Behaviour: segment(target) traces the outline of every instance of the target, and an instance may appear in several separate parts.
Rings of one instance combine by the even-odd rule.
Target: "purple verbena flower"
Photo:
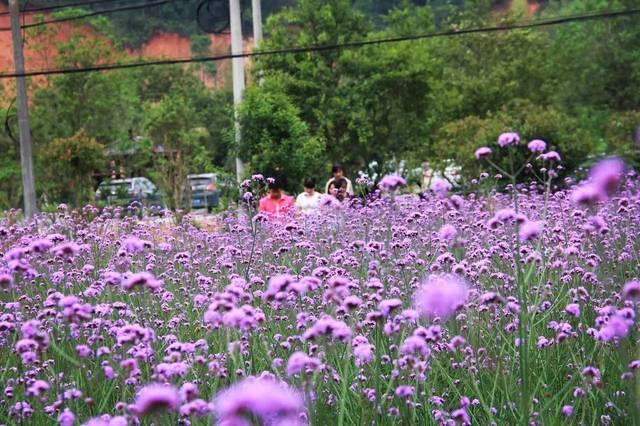
[[[468,295],[467,285],[461,278],[454,275],[431,275],[423,282],[421,286],[414,295],[414,305],[421,315],[428,318],[432,318],[439,317],[443,319],[447,319],[466,302]]]

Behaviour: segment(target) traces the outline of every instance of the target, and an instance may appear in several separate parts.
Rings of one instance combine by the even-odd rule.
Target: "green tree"
[[[640,86],[640,51],[637,47],[640,43],[640,18],[637,14],[613,19],[601,19],[583,23],[574,23],[557,27],[553,32],[553,42],[550,47],[550,57],[554,65],[554,73],[559,77],[554,85],[554,92],[559,102],[574,110],[590,106],[602,109],[611,109],[619,111],[637,109],[640,105],[640,90],[628,90]],[[547,14],[575,14],[602,11],[631,9],[638,6],[637,0],[584,0],[579,2],[558,3],[548,10]]]
[[[284,179],[288,190],[299,190],[305,177],[314,176],[318,177],[327,172],[327,162],[322,141],[310,135],[307,125],[298,117],[299,111],[283,92],[269,88],[252,87],[245,93],[245,99],[239,112],[241,122],[243,141],[240,153],[242,157],[249,160],[250,167],[253,172]]]
[[[264,79],[275,78],[283,84],[278,85],[288,96],[299,111],[301,119],[308,124],[313,135],[326,141],[332,160],[343,160],[342,155],[349,155],[352,141],[348,139],[350,107],[346,102],[349,91],[342,78],[343,74],[339,64],[340,50],[328,50],[320,52],[280,55],[264,57],[256,61],[255,71],[261,74]],[[300,0],[294,8],[287,8],[282,12],[269,18],[266,25],[267,36],[262,46],[264,49],[281,48],[304,45],[336,44],[364,38],[368,32],[369,24],[365,16],[352,10],[348,0]]]
[[[448,160],[453,159],[461,168],[461,172],[466,181],[478,177],[480,172],[487,169],[484,163],[475,159],[474,153],[477,148],[488,145],[493,151],[492,160],[505,170],[510,170],[511,158],[508,154],[510,149],[514,164],[521,166],[531,155],[525,145],[531,139],[541,139],[547,142],[548,149],[559,152],[565,172],[574,170],[581,165],[590,154],[596,151],[597,142],[588,132],[583,129],[579,120],[553,107],[541,107],[527,100],[513,100],[499,110],[484,117],[470,116],[448,123],[440,129],[430,152],[422,153],[422,157],[431,159],[436,169],[444,169]],[[521,140],[520,149],[500,148],[497,144],[497,139],[500,133],[514,131],[520,134]],[[526,182],[534,176],[525,172],[520,178]]]
[[[52,140],[40,153],[41,157],[41,163],[45,165],[41,177],[41,184],[47,193],[53,200],[66,202],[79,206],[94,199],[94,181],[93,176],[94,172],[103,168],[105,164],[105,157],[104,146],[81,130],[76,134],[68,138],[59,138]]]
[[[55,138],[65,138],[73,136],[83,129],[87,134],[106,146],[123,139],[128,138],[137,114],[135,87],[127,71],[114,71],[107,73],[94,72],[69,74],[51,77],[48,85],[35,91],[31,111],[34,143],[42,145]],[[101,37],[87,37],[77,26],[68,41],[57,44],[57,54],[53,60],[57,68],[77,68],[86,67],[103,62],[114,62],[122,59],[121,55]]]
[[[429,90],[428,82],[429,64],[427,60],[416,60],[416,50],[424,52],[424,43],[418,42],[409,49],[407,44],[381,45],[352,50],[331,50],[308,53],[281,55],[262,58],[257,61],[255,69],[265,80],[278,80],[272,88],[283,91],[299,112],[300,118],[308,125],[310,134],[326,142],[326,149],[330,162],[341,162],[348,171],[355,171],[374,161],[381,165],[386,161],[414,149],[425,141]],[[347,0],[320,1],[316,0],[300,0],[296,6],[271,17],[267,24],[268,37],[263,47],[267,49],[306,45],[338,44],[354,40],[395,35],[394,31],[370,34],[371,24],[366,16],[354,10]],[[434,28],[433,18],[429,8],[412,8],[404,14],[414,26],[424,31]],[[401,20],[396,17],[390,20],[395,24]]]
[[[154,148],[157,153],[154,159],[154,178],[167,197],[168,206],[173,209],[180,209],[188,207],[186,197],[188,192],[187,183],[187,174],[201,170],[206,166],[206,151],[200,140],[206,136],[206,129],[198,126],[192,121],[196,111],[188,98],[180,95],[168,95],[158,102],[147,106],[147,117],[146,132],[154,144]]]

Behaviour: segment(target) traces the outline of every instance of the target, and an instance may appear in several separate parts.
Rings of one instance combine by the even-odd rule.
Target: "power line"
[[[22,25],[21,28],[23,29],[46,25],[70,21],[83,19],[94,16],[111,13],[140,9],[166,4],[177,0],[162,0],[157,2],[126,6],[98,11],[90,12],[85,14],[49,20]],[[0,28],[0,31],[10,31],[11,27]]]
[[[20,11],[22,15],[30,14],[39,12],[43,12],[61,9],[72,7],[79,7],[102,3],[111,2],[124,1],[122,0],[89,0],[91,1],[86,1],[71,3],[69,3],[52,6],[43,7],[24,10]],[[0,12],[0,16],[9,15],[9,12]]]
[[[10,73],[0,74],[0,79],[37,76],[55,75],[137,68],[149,66],[184,64],[189,63],[213,62],[243,57],[258,57],[285,54],[315,52],[384,44],[423,39],[481,33],[489,33],[558,25],[574,22],[580,22],[598,19],[607,19],[640,14],[640,8],[634,9],[575,15],[515,24],[442,31],[413,35],[347,42],[339,44],[317,45],[268,50],[211,56],[136,62],[126,63],[104,64],[80,68],[66,68],[32,71],[21,73]]]

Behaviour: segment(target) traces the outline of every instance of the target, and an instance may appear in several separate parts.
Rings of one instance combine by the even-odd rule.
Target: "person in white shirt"
[[[333,177],[326,183],[325,189],[325,193],[329,193],[329,187],[331,183],[339,179],[342,179],[346,181],[347,185],[346,189],[346,193],[351,196],[354,194],[353,189],[352,183],[349,179],[344,176],[344,171],[340,165],[334,165],[332,169],[332,173]]]
[[[307,178],[304,183],[304,192],[303,192],[297,196],[295,205],[305,214],[309,214],[314,212],[318,209],[321,196],[321,194],[314,189],[316,184],[315,179],[311,178]]]

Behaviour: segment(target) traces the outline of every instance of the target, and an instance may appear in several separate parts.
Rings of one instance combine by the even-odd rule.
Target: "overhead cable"
[[[56,75],[135,68],[151,66],[185,64],[189,63],[212,62],[242,57],[260,57],[287,54],[316,52],[400,42],[441,37],[450,37],[471,34],[500,32],[549,26],[600,19],[609,19],[640,14],[640,8],[623,10],[600,12],[539,20],[527,22],[494,26],[440,31],[413,35],[355,41],[336,44],[316,45],[256,51],[250,52],[246,51],[238,54],[228,54],[213,56],[196,57],[124,63],[102,64],[79,68],[67,68],[49,69],[19,73],[8,73],[0,74],[0,79],[22,77]]]
[[[73,7],[79,7],[88,6],[101,3],[122,1],[124,0],[91,0],[87,1],[82,1],[73,3],[69,3],[51,6],[41,7],[37,8],[25,9],[21,10],[21,14],[26,15],[24,14],[38,13],[61,9]],[[8,11],[6,12],[0,12],[0,16],[10,15]]]
[[[125,6],[97,11],[89,12],[84,14],[60,18],[48,20],[38,21],[32,23],[21,25],[22,30],[34,27],[59,23],[83,19],[100,15],[125,11],[140,9],[167,4],[177,0],[161,0],[151,3],[145,3],[134,5]],[[1,27],[0,31],[10,31],[12,27]]]

